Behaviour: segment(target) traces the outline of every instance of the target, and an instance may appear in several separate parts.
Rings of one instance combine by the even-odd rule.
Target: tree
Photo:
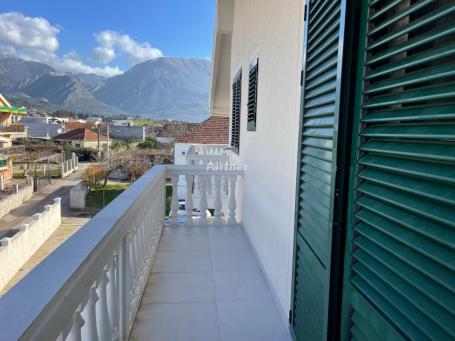
[[[106,177],[107,170],[104,164],[96,164],[88,166],[84,174],[83,181],[86,186],[91,190],[98,190],[100,186],[100,184]]]
[[[156,147],[157,142],[155,138],[151,137],[148,138],[147,137],[145,141],[138,144],[137,147],[141,149],[152,149]]]

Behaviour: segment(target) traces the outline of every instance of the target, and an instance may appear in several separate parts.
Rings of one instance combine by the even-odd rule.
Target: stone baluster
[[[96,318],[98,334],[100,340],[112,340],[112,330],[111,323],[108,310],[108,300],[106,287],[109,280],[107,275],[108,267],[109,266],[105,266],[99,274],[96,283],[98,300],[96,306]]]
[[[175,226],[176,225],[178,225],[178,185],[179,177],[178,175],[174,175],[171,177],[172,189],[171,210],[171,224]]]
[[[200,212],[200,216],[199,225],[202,226],[206,226],[208,223],[206,210],[208,205],[207,202],[207,192],[206,194],[207,178],[209,176],[201,175],[199,177],[199,181],[201,186],[201,190],[200,205],[199,204]]]
[[[221,225],[222,221],[221,220],[221,210],[222,206],[221,193],[221,184],[222,176],[220,175],[214,175],[215,196],[214,207],[214,217],[213,224],[216,225]]]
[[[207,175],[206,179],[207,183],[206,185],[207,187],[207,193],[208,195],[212,195],[212,177],[211,175]]]
[[[186,175],[185,177],[186,181],[186,194],[185,203],[186,211],[185,226],[189,227],[193,226],[193,201],[192,188],[193,184],[194,176],[190,175]]]
[[[98,296],[96,292],[96,287],[94,283],[88,291],[83,303],[84,309],[83,307],[82,315],[85,323],[81,331],[82,333],[82,340],[95,341],[99,340],[98,335],[96,317],[96,303],[98,300]]]
[[[120,339],[128,339],[129,307],[129,290],[131,283],[130,257],[129,253],[130,249],[129,245],[130,241],[130,232],[128,231],[126,235],[123,239],[121,245],[119,249],[119,271],[118,275],[119,289],[118,296],[119,294],[120,321],[119,325],[120,333]]]
[[[119,259],[117,254],[114,254],[111,258],[109,262],[109,267],[107,273],[108,278],[107,287],[107,299],[109,315],[111,323],[111,330],[114,341],[120,339],[119,330],[120,319],[119,314],[118,285],[118,280],[117,276],[118,270],[118,261]]]
[[[80,304],[73,313],[71,317],[68,325],[66,329],[67,332],[62,335],[64,336],[60,339],[62,340],[71,341],[82,341],[82,339],[81,330],[85,322],[81,314],[82,308]]]
[[[233,225],[237,224],[236,217],[236,200],[235,193],[237,177],[236,175],[233,175],[229,176],[229,194],[228,207],[229,209],[227,222],[229,225]]]
[[[229,176],[225,175],[224,177],[223,175],[223,190],[225,195],[227,195],[229,192]]]

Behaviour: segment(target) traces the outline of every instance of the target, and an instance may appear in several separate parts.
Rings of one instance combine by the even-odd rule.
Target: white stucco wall
[[[11,211],[22,205],[23,202],[30,199],[33,195],[33,185],[28,185],[18,190],[18,192],[8,196],[4,199],[0,201],[0,218],[7,214]]]
[[[300,74],[303,45],[304,1],[298,0],[236,0],[234,8],[234,21],[232,38],[231,81],[242,67],[242,86],[240,152],[236,160],[248,166],[245,175],[243,193],[243,223],[281,306],[283,316],[287,316],[290,309],[292,278],[295,198],[300,98]],[[249,65],[255,57],[259,58],[257,130],[253,132],[247,131],[247,98]]]
[[[87,188],[82,181],[80,183],[74,186],[70,191],[70,208],[73,209],[84,209],[86,206],[86,198],[88,193],[88,189]]]
[[[26,262],[41,246],[61,224],[61,198],[55,198],[53,205],[46,205],[43,212],[34,214],[30,223],[26,224],[22,224],[16,227],[19,231],[15,235],[10,238],[4,238],[0,240],[0,291],[4,288]]]

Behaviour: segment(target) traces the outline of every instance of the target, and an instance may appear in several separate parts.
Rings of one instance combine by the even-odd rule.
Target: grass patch
[[[60,169],[51,169],[50,172],[51,178],[60,178],[61,176]],[[13,178],[24,178],[25,176],[25,172],[23,171],[17,171],[13,173]],[[42,177],[44,173],[41,171],[37,171],[36,174],[37,177]],[[33,174],[30,175],[33,176]]]
[[[92,191],[88,193],[86,200],[86,208],[91,209],[98,210],[103,208],[111,202],[119,195],[130,186],[130,183],[120,183],[116,184],[108,184],[104,187],[101,188],[96,191]]]

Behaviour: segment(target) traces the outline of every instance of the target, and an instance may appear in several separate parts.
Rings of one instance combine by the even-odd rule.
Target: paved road
[[[72,212],[69,208],[69,196],[71,187],[79,182],[88,164],[79,163],[79,170],[71,175],[64,179],[56,179],[49,185],[39,191],[34,193],[33,197],[27,201],[20,208],[14,210],[0,219],[0,230],[4,229],[8,229],[22,223],[29,221],[34,213],[42,211],[45,205],[52,202],[54,198],[58,197],[62,198],[61,206],[62,210],[62,223],[49,238],[22,267],[4,289],[0,292],[0,296],[5,293],[43,260],[82,226],[90,220],[90,215],[78,212]]]
[[[18,208],[12,211],[8,214],[0,218],[0,230],[7,230],[19,224],[27,222],[31,220],[31,216],[35,213],[43,211],[45,205],[53,203],[53,199],[57,197],[62,198],[61,206],[62,210],[62,220],[68,220],[65,218],[71,218],[84,217],[84,215],[79,212],[72,212],[69,208],[69,201],[70,189],[80,181],[85,170],[89,164],[87,163],[79,163],[79,170],[64,179],[53,179],[51,184],[48,185],[33,194],[33,197]]]

